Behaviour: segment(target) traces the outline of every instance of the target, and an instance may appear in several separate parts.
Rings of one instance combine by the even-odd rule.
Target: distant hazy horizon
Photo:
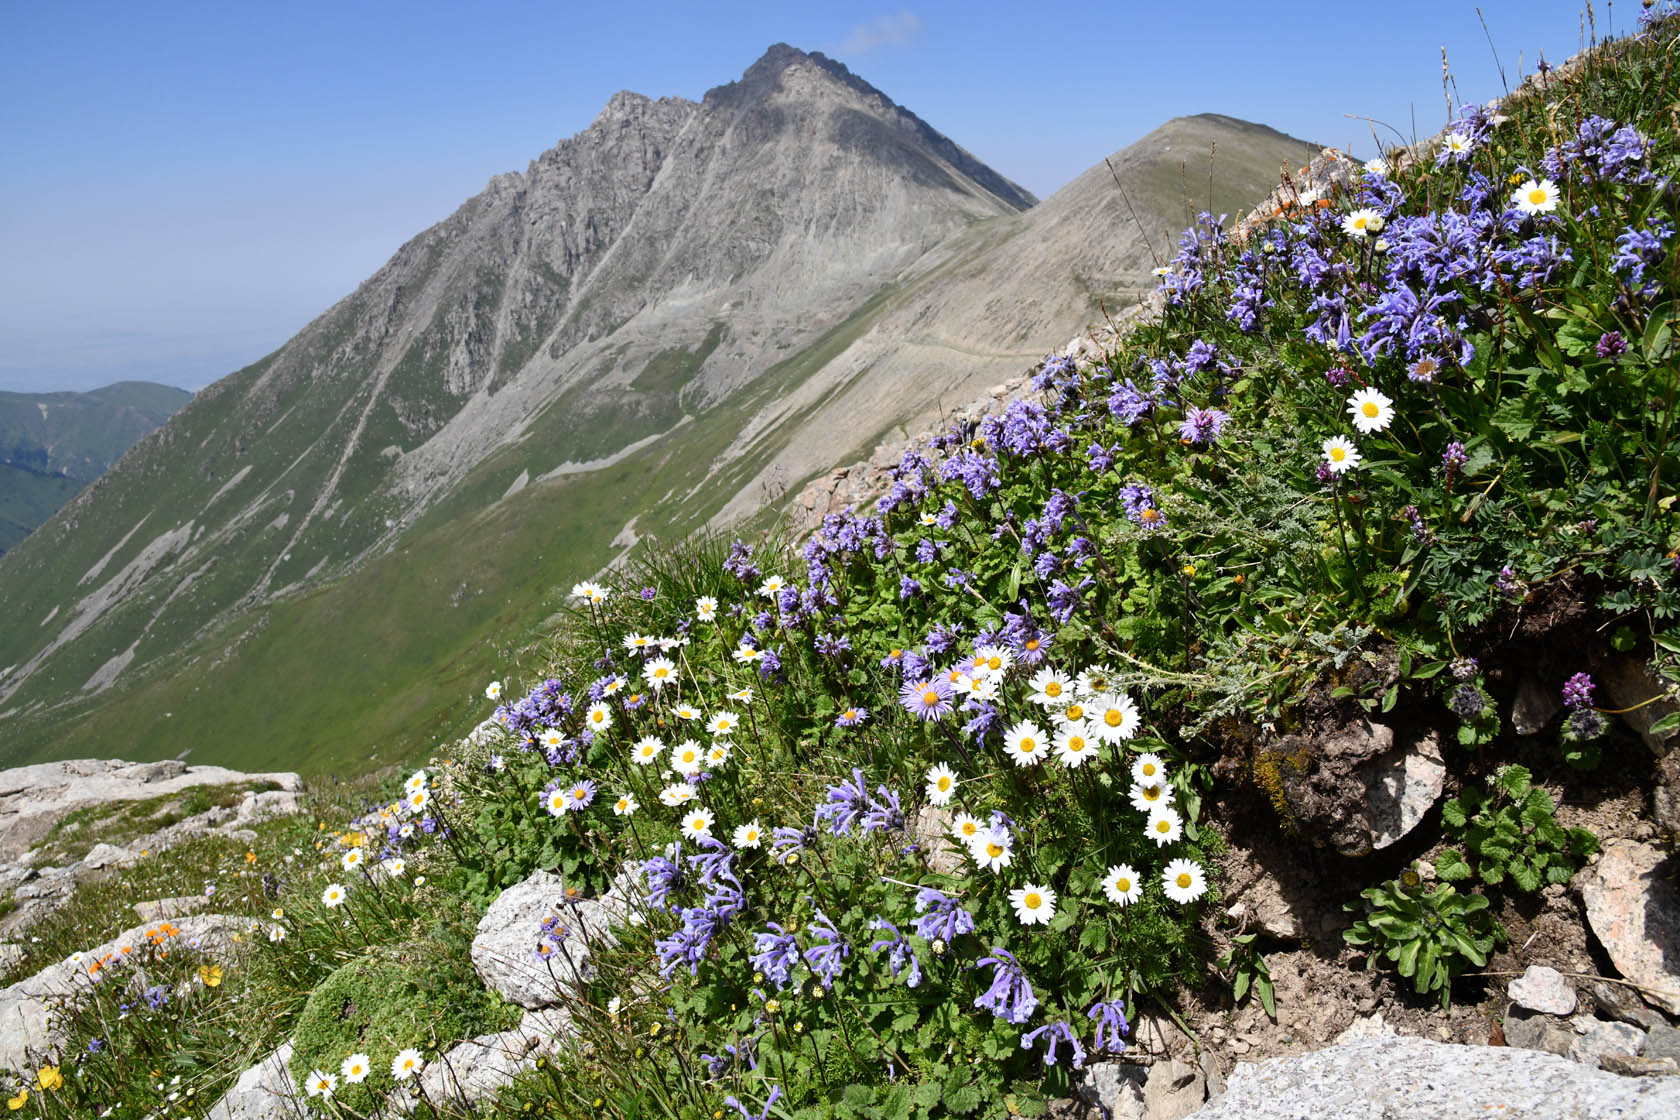
[[[0,51],[1,139],[9,170],[0,180],[0,390],[83,390],[134,378],[195,390],[269,353],[376,270],[404,241],[445,217],[498,173],[522,169],[561,139],[586,128],[616,90],[695,98],[738,77],[774,41],[829,54],[997,170],[1042,198],[1173,116],[1211,111],[1255,121],[1315,142],[1369,152],[1372,127],[1349,113],[1385,121],[1384,143],[1435,133],[1447,115],[1440,80],[1444,44],[1463,99],[1500,96],[1502,83],[1473,2],[1303,13],[1247,4],[1069,6],[1028,21],[1015,6],[992,3],[594,5],[578,10],[515,0],[469,5],[355,3],[14,6]],[[1541,53],[1558,62],[1578,48],[1583,23],[1576,4],[1495,0],[1481,5],[1511,86]],[[1629,29],[1639,4],[1629,2],[1614,30]]]

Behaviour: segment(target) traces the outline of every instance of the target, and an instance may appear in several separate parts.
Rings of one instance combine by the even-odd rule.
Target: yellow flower
[[[16,1095],[7,1099],[7,1107],[9,1111],[17,1111],[24,1107],[28,1099],[28,1090],[24,1088],[19,1090]]]
[[[249,864],[254,864],[257,860],[256,852],[248,850],[245,854],[245,861]]]
[[[198,970],[198,978],[205,986],[213,988],[219,986],[223,978],[223,969],[218,965],[201,965]]]
[[[37,1073],[37,1085],[43,1091],[55,1091],[63,1086],[63,1077],[58,1066],[44,1066]]]

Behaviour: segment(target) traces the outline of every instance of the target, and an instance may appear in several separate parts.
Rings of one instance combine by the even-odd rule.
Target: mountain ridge
[[[1081,261],[1138,251],[1112,227],[1060,230],[1035,248],[1030,195],[997,176],[1005,195],[962,172],[963,148],[918,141],[931,128],[831,59],[773,47],[744,76],[696,101],[616,93],[593,123],[465,201],[274,353],[212,385],[118,470],[75,501],[34,546],[0,562],[0,612],[31,615],[0,642],[0,716],[13,758],[62,753],[115,730],[143,753],[218,752],[247,764],[255,753],[284,758],[427,726],[439,702],[403,688],[410,711],[356,708],[351,680],[371,688],[400,670],[418,681],[464,672],[516,606],[541,618],[549,595],[651,534],[667,538],[756,512],[766,499],[863,450],[879,431],[1023,367],[1091,320],[1097,296],[1120,298],[1141,288],[1147,267],[1095,278]],[[301,693],[304,652],[359,661],[304,702],[270,696],[275,679]],[[1270,185],[1281,154],[1306,148],[1276,133],[1265,155],[1219,176]],[[215,733],[245,695],[240,716],[260,711],[263,740],[223,748]],[[1176,221],[1181,202],[1143,205],[1164,223]]]

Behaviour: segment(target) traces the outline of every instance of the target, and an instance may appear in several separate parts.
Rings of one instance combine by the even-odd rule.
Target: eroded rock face
[[[592,950],[615,944],[610,913],[599,901],[586,899],[568,900],[561,876],[540,870],[521,882],[505,890],[480,920],[471,948],[472,963],[485,985],[523,1007],[534,1010],[556,1006],[590,976]],[[543,940],[542,921],[553,914],[569,934],[553,954],[540,960],[536,952]]]
[[[15,863],[36,843],[47,836],[56,820],[78,808],[113,802],[147,800],[201,786],[229,785],[258,781],[272,781],[281,788],[273,793],[299,793],[304,786],[297,773],[245,773],[216,766],[190,766],[175,760],[141,763],[118,760],[86,759],[37,764],[0,771],[0,862]]]
[[[1666,1120],[1680,1114],[1680,1080],[1661,1078],[1625,1078],[1537,1050],[1459,1045],[1401,1037],[1362,1040],[1303,1055],[1236,1066],[1220,1099],[1192,1114],[1194,1120],[1297,1120],[1301,1117],[1382,1117],[1386,1120],[1424,1120],[1485,1115]]]
[[[305,1113],[302,1096],[291,1080],[288,1065],[293,1052],[293,1044],[289,1041],[241,1074],[227,1094],[211,1108],[205,1120],[292,1120]]]
[[[1657,847],[1623,839],[1608,841],[1598,861],[1575,878],[1586,906],[1589,925],[1622,976],[1640,987],[1639,993],[1647,1002],[1671,1014],[1680,1014],[1680,902],[1670,876],[1664,874],[1665,854]]]

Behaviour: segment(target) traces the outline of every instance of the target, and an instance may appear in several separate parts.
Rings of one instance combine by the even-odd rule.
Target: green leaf
[[[1680,728],[1680,710],[1662,717],[1653,723],[1648,730],[1648,734],[1654,736],[1660,736]]]
[[[1514,442],[1525,442],[1532,435],[1537,422],[1534,404],[1525,396],[1517,396],[1504,399],[1490,417],[1490,422]]]
[[[944,1103],[947,1110],[956,1115],[967,1115],[977,1110],[982,1102],[980,1090],[972,1084],[964,1084],[954,1089],[948,1088],[944,1096]]]
[[[1443,804],[1442,817],[1443,823],[1454,829],[1461,828],[1465,825],[1468,818],[1467,810],[1458,798],[1454,798]]]
[[[1251,974],[1247,969],[1238,970],[1233,984],[1232,993],[1233,1002],[1240,1003],[1247,994],[1252,978]]]
[[[1451,882],[1461,881],[1470,877],[1473,870],[1458,850],[1449,848],[1443,851],[1437,861],[1436,870],[1441,879]]]
[[[1540,888],[1542,881],[1542,875],[1530,864],[1519,862],[1510,867],[1512,882],[1525,892],[1532,892]]]
[[[1276,1014],[1275,995],[1272,983],[1268,977],[1261,977],[1256,980],[1255,988],[1264,1009],[1269,1018],[1275,1022],[1277,1018]]]

